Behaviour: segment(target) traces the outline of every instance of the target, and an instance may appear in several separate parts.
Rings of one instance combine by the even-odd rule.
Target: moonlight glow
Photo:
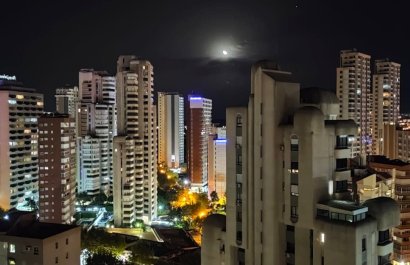
[[[225,50],[223,50],[222,53],[224,56],[227,56],[228,54],[229,53]]]

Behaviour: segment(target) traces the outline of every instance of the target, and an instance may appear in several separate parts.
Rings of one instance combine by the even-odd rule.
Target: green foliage
[[[101,205],[105,204],[108,200],[108,198],[105,193],[101,193],[97,195],[93,198],[93,203],[96,204]]]
[[[104,230],[100,229],[92,229],[88,232],[84,231],[82,233],[82,249],[87,249],[93,253],[100,251],[107,251],[116,255],[120,255],[125,249],[126,246],[125,237],[117,234],[108,233]]]
[[[152,246],[146,241],[138,240],[135,244],[130,247],[130,251],[132,252],[131,258],[131,262],[135,264],[153,264],[155,260],[154,259],[154,251]]]
[[[145,233],[146,229],[146,226],[143,220],[140,220],[138,219],[131,225],[135,228],[141,228]]]
[[[116,258],[116,256],[111,252],[107,250],[101,249],[95,252],[91,253],[91,254],[86,260],[86,264],[89,265],[124,265],[124,263]]]

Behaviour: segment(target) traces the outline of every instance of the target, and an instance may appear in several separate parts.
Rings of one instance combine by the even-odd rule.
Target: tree
[[[108,199],[107,195],[103,193],[100,193],[94,197],[94,203],[99,205],[103,205]]]
[[[210,195],[212,203],[213,202],[217,202],[219,199],[218,195],[216,191],[212,191]]]
[[[114,254],[106,250],[101,249],[97,251],[89,255],[89,256],[86,260],[86,264],[89,265],[124,265],[124,263],[116,258]]]
[[[153,264],[154,262],[154,251],[152,247],[147,241],[140,240],[130,247],[130,249],[132,253],[131,257],[131,261],[135,264]]]
[[[126,246],[125,237],[121,235],[108,233],[101,229],[92,229],[89,231],[82,231],[82,239],[81,241],[83,249],[87,249],[93,253],[100,251],[107,251],[117,256],[124,252]]]

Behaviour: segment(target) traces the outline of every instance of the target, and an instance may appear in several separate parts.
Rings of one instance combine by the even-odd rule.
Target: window
[[[32,248],[34,249],[34,255],[39,255],[39,248],[37,247]]]
[[[16,244],[10,244],[9,247],[9,252],[11,253],[15,253],[16,252],[15,245]]]
[[[55,257],[55,264],[58,264],[58,257]]]
[[[66,245],[68,245],[69,241],[68,237],[67,239],[66,237]]]
[[[8,265],[16,265],[16,263],[15,259],[11,258],[9,258],[8,261]]]
[[[58,242],[55,243],[55,248],[58,249]]]
[[[366,238],[363,238],[362,241],[362,252],[366,251]]]
[[[66,259],[70,258],[69,257],[69,253],[67,251],[66,255]]]

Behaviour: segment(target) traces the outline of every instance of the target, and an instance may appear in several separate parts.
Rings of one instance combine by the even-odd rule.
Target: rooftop
[[[393,160],[381,155],[372,155],[368,157],[368,161],[371,163],[375,163],[391,165],[398,166],[405,166],[410,165],[410,164],[401,160],[397,159],[395,159]]]
[[[77,227],[76,225],[56,224],[52,223],[44,223],[37,220],[35,212],[30,212],[18,211],[13,209],[6,214],[7,218],[0,219],[0,233],[9,236],[22,237],[29,238],[44,239],[64,232],[68,231]]]
[[[356,214],[360,212],[367,212],[367,207],[361,205],[357,205],[356,203],[352,201],[338,200],[328,200],[330,201],[326,201],[318,203],[318,208],[331,208],[346,211],[351,212],[354,214]]]

